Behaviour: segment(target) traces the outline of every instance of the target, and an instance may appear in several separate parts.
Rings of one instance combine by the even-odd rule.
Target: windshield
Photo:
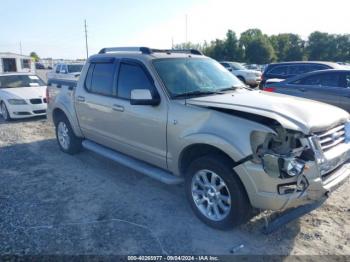
[[[83,65],[79,64],[76,64],[72,65],[68,65],[68,72],[70,73],[81,72],[83,67]]]
[[[235,70],[246,70],[246,68],[242,65],[238,63],[230,63],[231,67]]]
[[[41,86],[45,86],[45,84],[38,76],[34,75],[9,75],[5,76],[0,76],[0,88],[13,88],[26,87]]]
[[[208,58],[201,59],[193,58],[180,58],[178,59],[164,59],[154,60],[154,65],[159,75],[172,97],[175,97],[187,94],[198,95],[205,93],[218,92],[223,90],[230,89],[237,87],[242,87],[242,83],[232,74],[217,62]]]

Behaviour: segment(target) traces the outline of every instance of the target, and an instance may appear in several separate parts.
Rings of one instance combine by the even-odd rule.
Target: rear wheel
[[[213,155],[209,155],[198,158],[191,163],[187,171],[185,182],[186,194],[194,212],[203,222],[212,227],[219,229],[228,229],[238,225],[246,221],[249,216],[251,207],[244,188],[241,182],[232,169],[232,162],[224,157]]]
[[[8,111],[6,106],[4,102],[2,102],[0,108],[1,106],[1,114],[4,120],[7,121],[11,120],[11,118]]]
[[[56,122],[56,136],[58,144],[61,150],[66,153],[71,154],[75,154],[81,151],[81,145],[82,139],[76,136],[73,131],[71,126],[68,120],[65,116],[59,116]]]

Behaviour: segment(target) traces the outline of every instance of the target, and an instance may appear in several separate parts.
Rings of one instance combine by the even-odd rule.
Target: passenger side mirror
[[[154,106],[159,105],[160,101],[159,95],[153,96],[152,95],[151,91],[148,89],[135,89],[131,90],[131,95],[130,104],[133,105],[150,105]]]
[[[227,67],[228,71],[232,72],[233,71],[232,68],[228,68]]]

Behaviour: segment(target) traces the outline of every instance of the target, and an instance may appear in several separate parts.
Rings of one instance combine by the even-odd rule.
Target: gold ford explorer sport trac
[[[48,115],[55,125],[58,144],[61,150],[70,154],[78,153],[82,147],[127,166],[167,184],[185,183],[186,194],[194,213],[203,221],[214,228],[227,229],[248,220],[253,209],[286,210],[274,227],[308,212],[322,203],[332,191],[346,181],[349,176],[350,140],[349,114],[340,108],[310,100],[249,89],[219,63],[195,50],[158,50],[142,47],[138,48],[104,48],[98,54],[90,57],[84,66],[79,80],[74,83],[52,82],[47,91]]]

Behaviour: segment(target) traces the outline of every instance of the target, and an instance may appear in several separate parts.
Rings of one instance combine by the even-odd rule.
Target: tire
[[[237,78],[245,84],[246,84],[245,78],[241,76],[237,76]]]
[[[1,111],[1,114],[4,120],[6,121],[10,121],[11,119],[11,118],[9,114],[8,110],[5,103],[3,102],[2,101],[0,107]]]
[[[250,219],[251,209],[252,209],[243,185],[237,175],[232,169],[232,162],[224,156],[216,155],[208,155],[196,159],[192,162],[187,170],[185,180],[185,185],[186,195],[194,212],[199,219],[211,227],[222,230],[232,229],[234,227],[246,222],[249,217]],[[225,186],[215,192],[213,192],[213,183],[207,185],[202,177],[206,175],[209,181],[213,173],[217,176],[214,184],[217,189],[219,188],[219,183],[224,182]],[[201,190],[202,187],[198,184],[204,184],[210,188],[207,190]],[[211,202],[211,206],[208,211],[209,202]],[[197,181],[198,177],[200,177],[200,182]],[[201,193],[197,193],[198,189]]]
[[[66,116],[60,115],[62,116],[59,116],[55,123],[56,131],[56,136],[57,142],[61,150],[64,152],[72,155],[77,153],[81,151],[82,145],[82,139],[78,137],[74,134],[73,130]]]

